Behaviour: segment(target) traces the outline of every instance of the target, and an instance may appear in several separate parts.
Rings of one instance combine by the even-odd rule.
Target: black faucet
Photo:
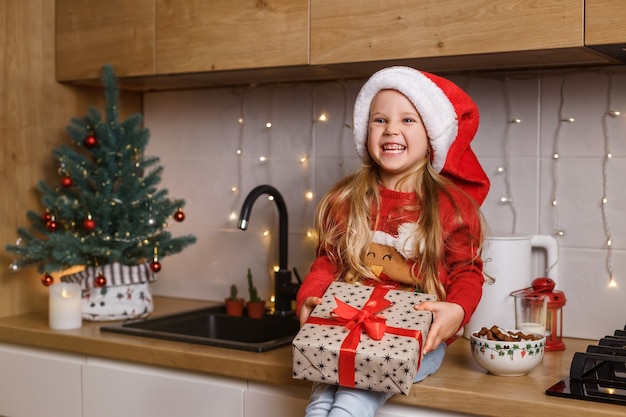
[[[251,210],[254,203],[260,195],[265,194],[272,196],[279,213],[279,269],[275,272],[274,279],[275,313],[277,315],[285,315],[292,314],[291,301],[295,300],[299,285],[291,281],[291,272],[288,268],[288,215],[286,206],[283,198],[279,191],[274,187],[269,185],[259,185],[250,192],[245,199],[241,209],[238,227],[242,230],[246,230],[248,226]]]

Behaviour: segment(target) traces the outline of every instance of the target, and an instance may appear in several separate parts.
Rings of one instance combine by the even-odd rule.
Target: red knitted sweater
[[[441,221],[443,228],[444,250],[443,260],[439,268],[439,278],[446,291],[446,301],[458,304],[463,308],[465,315],[461,328],[469,321],[481,297],[484,279],[482,273],[482,261],[476,254],[478,249],[469,236],[479,236],[482,225],[470,199],[460,191],[453,189],[449,192],[464,220],[461,226],[456,219],[457,213],[449,197],[444,192],[439,195],[439,208]],[[403,193],[379,187],[381,199],[377,229],[397,237],[399,224],[417,221],[419,213],[400,210],[405,206],[414,202],[416,198],[416,193]],[[336,279],[337,268],[325,254],[315,259],[297,295],[298,311],[306,298],[314,296],[321,297],[331,283]]]

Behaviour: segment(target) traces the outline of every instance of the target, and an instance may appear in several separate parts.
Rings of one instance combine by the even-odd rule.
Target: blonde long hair
[[[318,255],[326,254],[337,267],[338,278],[342,277],[349,282],[357,281],[362,277],[373,279],[378,279],[364,263],[365,256],[372,241],[371,229],[376,227],[378,218],[372,218],[372,209],[380,207],[380,195],[378,187],[378,166],[371,160],[362,165],[359,170],[338,182],[325,196],[319,204],[316,215],[316,222],[319,239]],[[430,159],[427,155],[413,172],[408,174],[401,182],[410,182],[418,197],[414,205],[406,207],[406,212],[415,211],[419,212],[418,224],[420,225],[413,252],[419,257],[413,260],[411,272],[417,288],[426,293],[437,295],[440,300],[445,300],[446,292],[438,276],[440,266],[444,252],[443,229],[439,213],[439,198],[441,194],[447,195],[453,205],[458,222],[465,222],[450,192],[450,188],[455,186],[450,180],[434,171],[430,163]],[[477,245],[476,257],[480,256],[480,246],[483,239],[481,226],[479,236],[471,236],[472,241]],[[474,203],[474,208],[482,222],[478,205]],[[423,249],[419,247],[423,240]]]

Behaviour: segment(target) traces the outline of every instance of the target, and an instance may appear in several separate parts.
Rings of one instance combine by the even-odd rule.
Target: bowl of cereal
[[[489,330],[485,327],[470,334],[470,345],[474,360],[483,368],[491,374],[501,376],[524,376],[542,362],[545,349],[545,336],[540,334],[532,333],[525,334],[516,330],[506,330],[493,325]]]

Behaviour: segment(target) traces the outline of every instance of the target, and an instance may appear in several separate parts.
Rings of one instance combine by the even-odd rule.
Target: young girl
[[[433,312],[433,322],[423,347],[423,360],[414,382],[420,381],[437,370],[444,356],[446,343],[450,343],[459,329],[469,321],[481,297],[483,280],[480,253],[483,231],[479,206],[485,199],[490,183],[469,145],[478,127],[478,110],[472,99],[451,81],[407,67],[391,67],[377,72],[363,86],[356,99],[353,117],[353,132],[357,153],[364,162],[360,170],[337,183],[322,200],[317,212],[319,240],[318,254],[297,295],[299,322],[304,323],[332,281],[339,280],[362,285],[379,285],[437,295],[439,301],[422,303],[414,308]],[[306,410],[308,417],[374,416],[391,394],[317,383],[313,384],[310,402]]]

